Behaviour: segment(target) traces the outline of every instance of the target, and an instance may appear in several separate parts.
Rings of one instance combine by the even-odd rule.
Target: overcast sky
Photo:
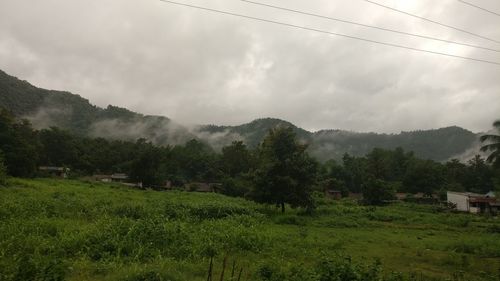
[[[260,117],[274,117],[284,119],[309,130],[332,128],[359,131],[393,132],[457,125],[477,132],[488,130],[494,120],[500,118],[500,66],[385,46],[192,9],[152,0],[0,0],[0,69],[42,88],[72,91],[100,106],[116,105],[147,114],[164,115],[182,123],[231,125],[244,123]],[[500,44],[394,12],[361,0],[253,0],[309,12],[373,25],[473,44],[500,50]],[[236,0],[177,0],[182,2],[334,32],[439,52],[500,62],[500,53],[388,33],[257,6]],[[426,17],[500,41],[500,17],[465,5],[456,0],[374,0],[380,3]],[[500,0],[468,0],[489,9],[500,12]]]

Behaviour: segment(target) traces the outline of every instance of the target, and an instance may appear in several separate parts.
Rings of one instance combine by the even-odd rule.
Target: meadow
[[[316,210],[312,215],[288,208],[284,215],[274,207],[216,194],[193,193],[176,191],[164,192],[134,189],[118,185],[91,182],[48,179],[10,179],[8,187],[0,187],[0,280],[171,280],[206,281],[211,259],[213,263],[213,280],[220,280],[221,271],[225,271],[224,280],[356,281],[449,280],[485,281],[500,280],[500,220],[496,217],[481,216],[455,213],[443,207],[400,203],[379,207],[363,206],[349,200],[335,201],[316,196]]]

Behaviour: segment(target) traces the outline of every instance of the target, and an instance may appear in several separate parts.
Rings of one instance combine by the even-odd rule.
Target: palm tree
[[[500,134],[494,135],[495,134],[487,134],[480,137],[481,142],[487,142],[487,144],[486,144],[481,147],[481,151],[486,152],[491,150],[491,154],[488,156],[487,161],[490,163],[500,164]],[[500,120],[496,120],[493,124],[496,130],[500,133]]]

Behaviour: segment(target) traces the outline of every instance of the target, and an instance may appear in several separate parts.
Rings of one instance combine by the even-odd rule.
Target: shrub
[[[7,171],[4,160],[3,154],[1,150],[0,151],[0,186],[4,186],[6,185],[7,175]]]

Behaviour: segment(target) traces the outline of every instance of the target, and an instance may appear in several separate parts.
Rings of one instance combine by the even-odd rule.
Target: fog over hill
[[[41,129],[56,126],[80,135],[128,140],[147,139],[158,145],[171,145],[182,144],[190,139],[197,138],[210,144],[214,149],[218,150],[236,140],[241,140],[251,147],[257,146],[269,129],[279,126],[288,126],[293,128],[300,140],[310,145],[309,150],[312,155],[320,160],[340,159],[345,152],[355,156],[363,156],[375,147],[390,149],[400,147],[413,152],[419,157],[440,161],[444,161],[453,157],[461,158],[466,155],[474,155],[477,149],[477,134],[456,126],[438,129],[407,132],[396,134],[362,133],[339,130],[324,130],[312,133],[284,120],[269,118],[257,119],[249,123],[236,126],[198,125],[186,125],[180,124],[166,117],[145,115],[110,105],[106,108],[97,107],[81,96],[66,92],[41,89],[0,71],[0,106],[23,118],[30,120],[36,128]]]

